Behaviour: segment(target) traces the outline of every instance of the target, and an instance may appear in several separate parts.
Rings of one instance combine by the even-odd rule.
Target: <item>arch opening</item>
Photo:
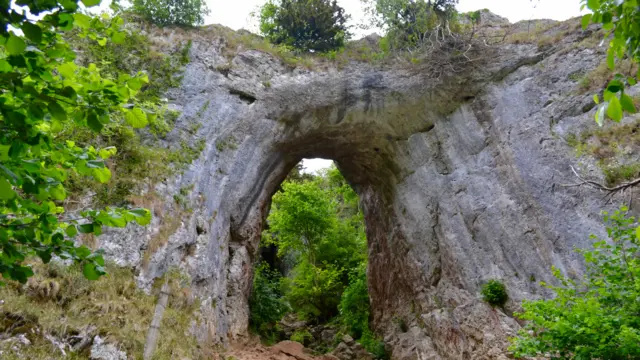
[[[366,276],[367,258],[367,245],[363,215],[358,196],[331,161],[303,161],[293,168],[272,197],[272,204],[263,229],[258,253],[255,262],[254,274],[250,300],[250,330],[270,342],[285,340],[297,341],[316,351],[326,352],[334,348],[340,334],[348,334],[379,358],[385,357],[383,344],[372,332],[369,325],[370,308]]]

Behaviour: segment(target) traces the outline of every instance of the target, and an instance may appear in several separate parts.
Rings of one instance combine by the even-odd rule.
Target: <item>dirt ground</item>
[[[305,349],[303,345],[299,343],[291,341],[283,341],[271,347],[266,347],[258,343],[243,346],[243,347],[232,349],[225,354],[225,359],[228,360],[338,360],[336,356],[329,355],[313,356],[308,349]]]

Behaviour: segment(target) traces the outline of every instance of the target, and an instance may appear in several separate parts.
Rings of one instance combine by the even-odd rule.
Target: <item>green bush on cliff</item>
[[[519,333],[519,337],[512,339],[511,351],[517,356],[549,356],[560,359],[640,359],[640,256],[640,226],[634,217],[627,215],[627,209],[623,208],[612,214],[605,213],[605,219],[608,223],[607,229],[608,241],[592,236],[595,241],[591,250],[577,250],[582,254],[587,265],[587,272],[582,278],[576,279],[565,277],[556,267],[552,270],[559,283],[557,286],[542,283],[555,293],[555,298],[547,300],[525,301],[523,305],[524,312],[516,315],[528,322]]]
[[[397,50],[417,47],[436,31],[441,36],[455,17],[457,13],[455,9],[458,0],[363,0],[367,14],[370,16],[371,24],[383,28],[386,32],[385,36],[388,46]]]
[[[348,33],[346,23],[349,17],[345,13],[344,9],[338,5],[336,0],[273,0],[263,5],[259,12],[260,31],[271,43],[284,46],[305,52],[326,52],[342,48]]]
[[[498,280],[492,279],[482,286],[481,293],[484,300],[492,306],[503,306],[506,302],[508,298],[505,285]]]
[[[134,13],[139,14],[147,20],[159,26],[167,26],[171,25],[184,26],[196,26],[204,24],[205,17],[210,13],[206,1],[202,0],[134,0],[132,9]]]

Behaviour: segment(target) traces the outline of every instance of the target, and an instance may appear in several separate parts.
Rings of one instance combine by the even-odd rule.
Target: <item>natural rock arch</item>
[[[549,269],[553,264],[568,274],[581,274],[583,267],[571,248],[586,246],[589,232],[601,232],[599,197],[556,185],[572,181],[568,168],[576,160],[563,140],[552,135],[591,117],[575,105],[587,99],[551,98],[550,91],[562,91],[567,85],[549,80],[577,67],[594,67],[601,61],[597,54],[566,55],[542,54],[532,45],[482,49],[488,61],[465,72],[435,79],[422,65],[386,66],[352,63],[341,69],[330,67],[318,71],[291,70],[275,57],[258,51],[241,52],[232,59],[230,70],[216,71],[217,66],[227,64],[223,44],[193,35],[191,58],[181,87],[169,94],[171,104],[183,113],[177,126],[201,125],[196,134],[207,142],[201,157],[181,176],[156,189],[170,198],[181,186],[193,186],[189,199],[196,207],[191,216],[185,215],[174,234],[152,255],[138,278],[143,287],[173,264],[188,270],[203,301],[201,311],[204,322],[195,336],[220,342],[237,341],[246,336],[252,267],[271,196],[293,166],[306,156],[333,159],[362,200],[369,244],[369,284],[375,328],[394,349],[393,358],[494,358],[503,353],[518,324],[510,316],[522,299],[545,295],[537,281],[551,281]],[[142,254],[168,221],[160,216],[149,230],[137,229],[103,239],[108,253],[129,252]],[[502,311],[482,303],[478,294],[481,284],[492,277],[504,280],[511,299]],[[407,324],[407,331],[397,328],[397,318]],[[544,69],[534,65],[541,61],[548,62]],[[142,256],[127,261],[138,265]]]

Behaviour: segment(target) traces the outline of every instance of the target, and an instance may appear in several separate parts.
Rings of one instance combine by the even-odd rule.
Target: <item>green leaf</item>
[[[63,7],[66,10],[74,12],[77,10],[78,6],[76,1],[72,0],[61,0],[60,3]]]
[[[615,66],[615,57],[614,52],[612,48],[610,48],[608,52],[606,62],[607,60],[607,65],[610,70],[614,70]]]
[[[632,98],[626,94],[622,94],[620,100],[621,105],[623,110],[633,114],[637,112],[634,102]]]
[[[9,151],[11,147],[11,145],[0,145],[0,161],[3,162],[8,160],[9,158]]]
[[[48,264],[52,258],[51,253],[52,252],[51,249],[49,249],[47,250],[38,252],[38,254],[42,260],[44,264]]]
[[[82,0],[82,2],[86,7],[90,7],[95,6],[100,4],[101,0]]]
[[[72,62],[68,62],[61,65],[57,67],[58,73],[60,73],[63,77],[68,78],[72,78],[75,76],[76,68],[77,70],[77,66],[76,64]]]
[[[56,102],[54,101],[53,101],[48,104],[48,109],[51,114],[56,120],[63,121],[67,120],[67,114],[63,107]]]
[[[83,274],[88,280],[92,280],[94,281],[99,279],[101,275],[97,269],[96,270],[96,265],[93,263],[85,263],[83,267]]]
[[[99,156],[103,159],[107,159],[116,154],[117,153],[117,149],[115,147],[111,146],[110,147],[106,147],[99,150]]]
[[[598,104],[600,103],[599,96],[596,94],[593,95],[593,101],[596,103],[594,104]]]
[[[27,21],[22,24],[22,30],[26,37],[33,42],[37,44],[41,43],[42,37],[42,29],[38,26]]]
[[[105,46],[107,42],[107,39],[105,38],[99,38],[97,41],[100,46]]]
[[[10,200],[14,198],[16,194],[11,185],[7,180],[6,178],[0,178],[0,200]]]
[[[1,59],[0,62],[0,73],[7,73],[13,70],[13,66],[7,61],[3,59]]]
[[[612,93],[616,93],[620,91],[624,86],[622,82],[618,80],[613,80],[609,82],[607,86],[607,91],[608,91]]]
[[[50,188],[49,192],[54,199],[57,200],[61,201],[66,199],[66,192],[63,186],[59,184],[57,186]]]
[[[88,16],[84,14],[79,13],[75,13],[74,15],[73,13],[74,20],[74,24],[83,29],[87,29],[91,27],[91,17]]]
[[[128,124],[135,128],[144,128],[148,124],[147,117],[145,112],[138,108],[133,108],[135,109],[126,111],[125,115],[125,119]]]
[[[609,118],[616,122],[618,122],[622,119],[623,115],[621,104],[618,98],[614,96],[610,99],[607,109],[607,114]]]
[[[84,224],[78,225],[78,231],[83,234],[92,233],[93,233],[93,224],[91,223],[87,223],[89,224]]]
[[[636,237],[639,241],[640,239],[640,227],[639,225],[636,229]]]
[[[99,120],[95,112],[90,112],[87,116],[87,125],[88,125],[90,129],[96,132],[100,132],[104,126]]]
[[[142,86],[140,79],[136,78],[132,78],[127,81],[127,85],[130,89],[138,91]]]
[[[139,225],[144,226],[149,224],[152,218],[151,215],[150,211],[147,209],[133,209],[128,211],[128,212],[135,220]]]
[[[84,259],[91,255],[91,251],[87,246],[83,245],[76,248],[75,249],[75,253],[76,257],[80,259]]]
[[[115,32],[111,37],[112,42],[115,44],[123,44],[127,37],[127,33],[123,32]]]
[[[65,231],[67,235],[68,236],[72,238],[76,236],[78,232],[76,226],[74,225],[69,225],[66,229]]]
[[[582,17],[581,25],[582,23],[582,29],[585,30],[586,30],[591,20],[592,16],[592,14],[587,14]]]
[[[598,9],[600,6],[600,1],[598,0],[588,0],[587,3],[587,7],[588,5],[589,9],[594,10]]]
[[[92,169],[92,174],[95,179],[101,183],[108,183],[111,178],[111,171],[106,167],[102,168]]]
[[[72,100],[75,100],[77,96],[77,94],[73,88],[69,86],[65,86],[60,92],[60,95]]]
[[[6,43],[5,42],[5,47],[9,55],[18,55],[22,53],[23,53],[26,48],[26,44],[23,39],[11,33]]]

